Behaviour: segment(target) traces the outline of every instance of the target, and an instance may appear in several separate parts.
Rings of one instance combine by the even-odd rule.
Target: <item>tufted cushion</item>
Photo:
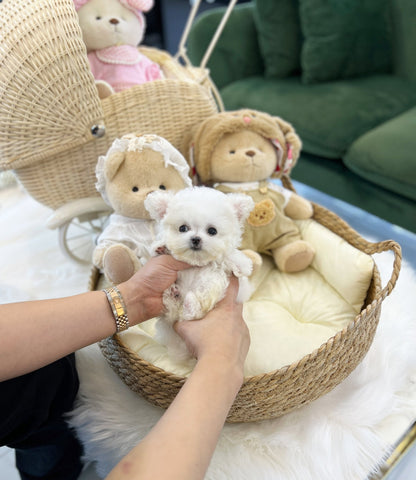
[[[373,270],[373,261],[371,257],[352,247],[348,243],[313,220],[298,221],[303,238],[314,244],[317,253],[311,267],[302,272],[294,274],[285,274],[278,271],[270,257],[264,257],[264,263],[253,280],[256,290],[251,299],[244,306],[244,317],[250,330],[251,344],[245,367],[245,375],[249,376],[269,372],[294,362],[318,348],[330,338],[347,326],[359,312],[367,293]],[[193,360],[183,363],[176,362],[167,356],[165,348],[153,341],[154,319],[123,332],[123,341],[143,358],[153,364],[167,371],[180,375],[188,375],[194,364]]]
[[[415,60],[416,42],[416,4],[415,0],[394,0],[392,3],[392,15],[395,27],[393,32],[394,36],[393,44],[394,54],[394,63],[395,73],[408,79],[416,81],[416,64]]]
[[[416,107],[369,131],[354,142],[344,158],[345,163],[350,169],[366,179],[386,188],[416,201],[416,159],[415,155],[416,147]]]
[[[271,77],[282,78],[300,70],[300,56],[302,36],[301,33],[299,15],[297,5],[297,1],[289,0],[256,0],[253,13],[257,31],[258,40],[263,59],[265,66],[265,77]]]
[[[389,16],[389,0],[299,0],[299,10],[304,41],[301,54],[302,78],[305,83],[312,83],[358,76],[373,73],[387,72],[391,70],[392,61]]]
[[[376,75],[333,82],[304,85],[299,77],[291,77],[283,79],[267,79],[257,76],[234,82],[220,91],[227,110],[235,110],[241,108],[251,108],[282,117],[293,125],[304,145],[303,150],[309,153],[327,158],[339,159],[344,155],[352,143],[363,134],[414,106],[416,102],[416,91],[415,84],[393,75]]]

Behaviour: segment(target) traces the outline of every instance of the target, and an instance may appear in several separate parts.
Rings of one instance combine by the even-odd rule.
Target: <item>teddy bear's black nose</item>
[[[253,150],[248,150],[247,152],[246,150],[246,155],[250,157],[256,156],[255,155],[255,151]]]
[[[199,237],[192,237],[191,240],[191,248],[195,250],[197,250],[201,248],[201,238]]]
[[[120,23],[118,19],[114,18],[111,18],[109,21],[110,24],[116,25]]]

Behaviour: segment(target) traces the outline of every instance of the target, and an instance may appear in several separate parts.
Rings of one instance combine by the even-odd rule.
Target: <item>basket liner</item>
[[[361,237],[336,215],[323,207],[314,204],[314,220],[331,230],[352,245],[367,254],[372,254],[392,250],[394,254],[394,263],[391,278],[383,289],[376,265],[362,310],[349,325],[332,337],[317,349],[292,364],[271,372],[245,378],[243,385],[227,417],[227,422],[248,422],[276,418],[313,401],[331,390],[348,376],[363,359],[373,340],[380,316],[382,300],[393,290],[400,270],[401,260],[400,246],[392,241],[370,243]],[[128,347],[120,336],[116,335],[101,342],[101,350],[110,365],[131,390],[137,392],[153,404],[167,409],[187,378],[168,372],[149,363]],[[100,273],[94,269],[90,281],[90,288],[94,290],[100,278]],[[291,187],[290,181],[286,178],[285,183]]]

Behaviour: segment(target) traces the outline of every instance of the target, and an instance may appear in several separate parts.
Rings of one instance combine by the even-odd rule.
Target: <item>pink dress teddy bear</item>
[[[137,50],[137,46],[142,41],[145,29],[145,19],[142,12],[150,10],[153,5],[153,0],[74,0],[79,19],[84,41],[87,47],[89,64],[96,81],[107,83],[113,91],[118,92],[136,85],[163,78],[160,66]]]

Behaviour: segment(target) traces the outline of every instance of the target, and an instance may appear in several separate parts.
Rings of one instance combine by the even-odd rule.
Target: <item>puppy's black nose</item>
[[[201,247],[201,238],[199,237],[192,237],[191,240],[191,245],[193,249],[200,249]]]
[[[119,20],[115,18],[113,18],[109,20],[109,23],[115,25],[119,24]]]

